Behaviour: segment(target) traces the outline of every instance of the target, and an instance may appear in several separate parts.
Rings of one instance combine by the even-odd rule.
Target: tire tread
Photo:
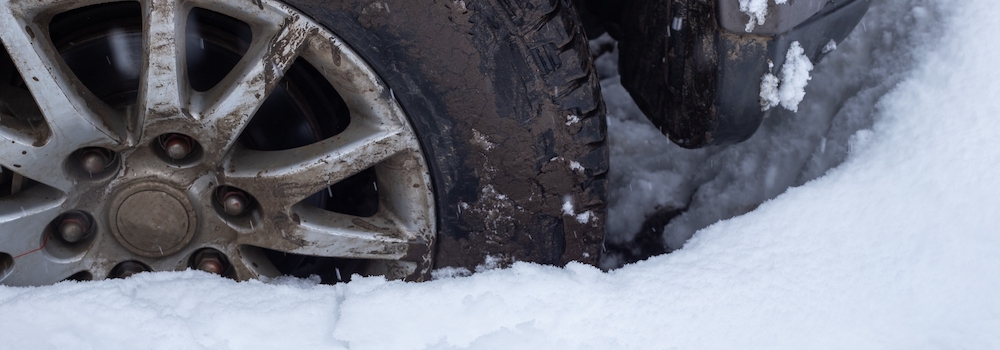
[[[523,45],[526,49],[526,62],[534,63],[541,79],[538,98],[543,98],[556,105],[567,123],[554,123],[556,127],[567,127],[566,133],[575,145],[563,149],[569,151],[558,155],[566,159],[568,164],[576,163],[583,167],[582,179],[575,195],[580,211],[587,210],[593,213],[600,222],[598,239],[602,240],[607,208],[607,187],[606,174],[609,166],[608,155],[606,112],[600,89],[600,83],[594,68],[587,38],[581,21],[575,11],[570,0],[497,0],[496,5],[509,15],[510,24],[517,40],[523,40]],[[575,220],[563,220],[563,226],[569,238],[571,232],[578,236],[580,230],[587,230]],[[574,256],[567,250],[563,260],[586,260],[591,263],[596,263],[598,257]],[[540,155],[540,162],[548,162],[548,154]],[[577,118],[576,122],[570,122],[568,118]],[[591,241],[583,243],[595,244]]]

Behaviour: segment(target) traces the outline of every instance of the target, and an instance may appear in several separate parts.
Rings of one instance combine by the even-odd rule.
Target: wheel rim
[[[161,271],[199,268],[242,280],[287,273],[305,265],[325,267],[336,282],[350,273],[381,274],[389,278],[419,279],[428,275],[436,229],[428,169],[413,130],[390,90],[341,39],[282,3],[266,1],[248,7],[216,0],[143,0],[134,8],[140,14],[134,30],[90,23],[92,34],[64,40],[61,14],[101,8],[102,0],[19,2],[0,0],[0,37],[10,57],[10,83],[0,89],[0,164],[3,168],[0,209],[0,283],[11,285],[41,285],[67,279],[123,277],[146,270]],[[191,40],[199,37],[213,47],[225,47],[235,54],[230,71],[206,82],[196,81],[209,70],[192,58]],[[76,66],[95,67],[93,51],[102,44],[111,48],[105,58],[120,74],[90,79]],[[191,35],[192,23],[209,29],[204,32],[237,32]],[[251,35],[229,24],[242,23]],[[23,104],[25,97],[35,99],[35,106]],[[341,272],[339,263],[352,268]]]

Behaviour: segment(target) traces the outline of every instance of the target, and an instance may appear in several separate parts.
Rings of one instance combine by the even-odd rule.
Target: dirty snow
[[[473,137],[470,141],[481,148],[485,151],[489,151],[497,145],[494,143],[489,141],[487,137],[477,130],[473,128]]]
[[[990,147],[1000,134],[1000,70],[996,70],[1000,41],[984,39],[1000,37],[1000,9],[990,0],[886,0],[876,3],[860,29],[818,65],[797,114],[777,109],[754,138],[738,146],[685,152],[669,147],[635,111],[612,75],[604,80],[611,114],[613,219],[620,231],[654,205],[680,205],[689,209],[667,227],[680,250],[608,272],[575,263],[563,268],[525,264],[463,276],[460,272],[425,283],[387,282],[379,278],[361,278],[336,286],[315,285],[315,280],[283,279],[238,283],[197,272],[142,274],[126,279],[31,288],[0,287],[0,345],[12,349],[234,349],[263,348],[324,349],[948,349],[1000,349],[1000,260],[1000,180],[1000,148]],[[622,195],[630,185],[649,196]]]
[[[752,32],[757,25],[763,25],[766,21],[766,17],[768,13],[768,0],[739,0],[739,10],[748,16],[749,20],[745,28],[746,33]],[[788,0],[774,0],[775,5],[785,4]]]
[[[786,54],[786,58],[778,77],[769,72],[763,76],[760,88],[761,109],[766,110],[779,105],[793,112],[797,112],[799,103],[804,99],[806,86],[811,79],[810,72],[814,67],[798,41],[794,41],[790,46]],[[773,69],[773,63],[769,62],[769,67]]]

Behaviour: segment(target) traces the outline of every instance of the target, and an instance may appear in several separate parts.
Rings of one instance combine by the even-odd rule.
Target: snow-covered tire
[[[373,67],[390,88],[410,119],[429,163],[436,200],[439,233],[434,267],[474,267],[488,260],[496,262],[526,261],[561,265],[573,260],[596,265],[602,248],[605,223],[608,159],[605,113],[599,86],[580,21],[569,0],[424,1],[404,0],[290,0],[286,1],[345,40]]]

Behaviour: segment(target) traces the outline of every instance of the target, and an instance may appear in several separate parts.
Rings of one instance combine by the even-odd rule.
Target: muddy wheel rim
[[[0,116],[0,164],[4,169],[4,197],[0,198],[0,284],[35,285],[54,283],[72,276],[123,277],[142,270],[165,271],[202,267],[241,280],[282,274],[271,258],[276,254],[372,261],[359,273],[382,274],[390,278],[418,279],[428,274],[436,229],[429,172],[413,130],[393,94],[366,63],[339,38],[297,11],[277,2],[261,1],[255,6],[220,1],[148,0],[138,2],[141,24],[136,41],[142,48],[130,69],[136,73],[135,102],[124,106],[88,90],[50,37],[50,22],[60,14],[100,5],[102,1],[0,1],[0,36],[14,69],[37,107],[14,104],[15,88],[7,87],[5,115]],[[290,148],[264,149],[248,146],[244,132],[274,91],[283,91],[282,80],[294,64],[304,61],[335,90],[349,111],[349,123],[332,133]],[[253,32],[243,55],[218,83],[203,91],[192,89],[184,37],[192,9],[220,14],[244,23]],[[364,215],[331,211],[312,200],[330,194],[322,203],[349,200],[335,195],[331,187],[362,172],[371,173],[377,209]],[[108,65],[129,59],[107,56]]]

